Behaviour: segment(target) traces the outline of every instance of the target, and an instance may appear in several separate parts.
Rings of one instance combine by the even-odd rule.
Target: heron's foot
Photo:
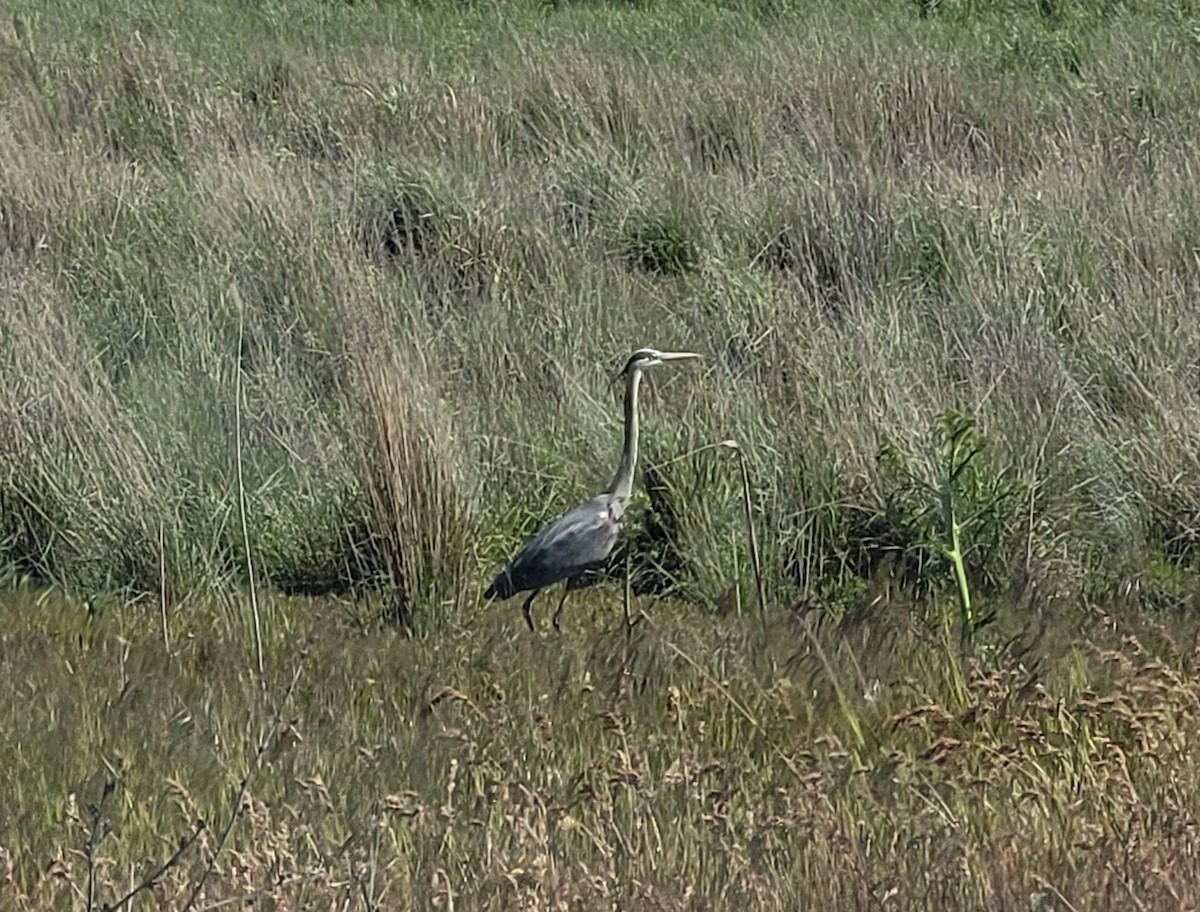
[[[556,631],[561,632],[560,618],[561,616],[561,609],[557,611],[553,617],[552,622],[553,626]]]

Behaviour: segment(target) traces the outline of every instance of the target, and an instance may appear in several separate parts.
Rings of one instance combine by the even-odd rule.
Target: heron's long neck
[[[620,499],[628,499],[632,493],[633,480],[638,454],[639,421],[638,416],[638,395],[642,374],[641,370],[634,369],[627,378],[624,406],[624,447],[618,468],[608,489],[609,493]]]

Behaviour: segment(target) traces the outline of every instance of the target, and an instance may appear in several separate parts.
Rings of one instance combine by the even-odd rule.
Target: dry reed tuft
[[[447,422],[435,413],[428,384],[421,384],[394,349],[379,355],[363,355],[354,369],[363,408],[366,440],[362,449],[361,477],[366,480],[374,526],[375,546],[381,553],[392,589],[389,618],[410,631],[418,625],[436,624],[456,616],[471,592],[468,572],[472,552],[467,507],[453,469],[456,461]]]

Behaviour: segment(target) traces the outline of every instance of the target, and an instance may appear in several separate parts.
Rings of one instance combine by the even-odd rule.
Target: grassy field
[[[12,693],[0,716],[0,903],[9,908],[683,908],[1176,909],[1200,905],[1197,566],[1200,562],[1200,136],[1200,8],[1188,1],[709,2],[107,2],[14,0],[0,20],[0,672]],[[529,636],[514,605],[482,605],[483,587],[526,535],[610,478],[620,442],[619,388],[609,380],[632,350],[646,345],[704,352],[703,367],[659,371],[645,393],[642,494],[627,544],[636,629],[621,627],[623,562],[567,606],[564,634]],[[760,616],[753,559],[761,563],[766,612]]]

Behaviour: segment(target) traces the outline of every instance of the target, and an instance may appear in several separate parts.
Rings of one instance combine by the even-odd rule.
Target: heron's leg
[[[578,587],[579,577],[571,577],[567,582],[565,586],[557,608],[552,620],[553,625],[556,630],[561,630],[560,625],[560,618],[567,595],[574,589]]]
[[[537,631],[532,620],[530,609],[535,597],[539,594],[540,589],[536,589],[531,592],[522,605],[522,611],[527,624],[532,633]]]

